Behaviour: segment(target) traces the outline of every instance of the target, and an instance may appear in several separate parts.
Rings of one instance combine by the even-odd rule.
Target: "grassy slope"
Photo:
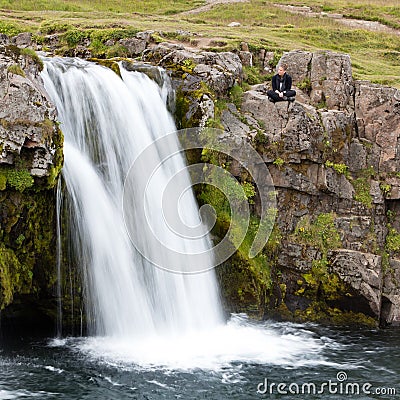
[[[274,3],[298,5],[307,5],[314,11],[337,12],[349,17],[378,21],[392,27],[400,28],[400,7],[397,0],[323,0],[316,6],[314,0],[253,0],[248,3],[218,5],[209,11],[198,14],[180,15],[179,13],[203,4],[203,1],[107,0],[75,0],[69,1],[53,0],[0,0],[0,31],[11,34],[26,30],[36,33],[57,30],[63,25],[69,25],[83,29],[92,28],[101,28],[129,27],[141,30],[149,29],[173,32],[179,29],[189,31],[205,37],[218,36],[226,41],[228,49],[237,47],[240,42],[244,41],[273,50],[305,49],[309,50],[326,49],[351,54],[355,77],[400,87],[400,36],[397,34],[374,32],[346,27],[336,20],[328,18],[315,18],[293,14],[276,7]],[[241,22],[241,27],[230,28],[226,25],[233,21]]]

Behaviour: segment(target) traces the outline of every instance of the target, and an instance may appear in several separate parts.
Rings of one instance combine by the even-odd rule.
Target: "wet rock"
[[[383,325],[388,326],[386,325],[400,327],[400,259],[392,259],[390,262],[389,269],[385,273],[383,284],[382,305],[382,311],[381,320]]]

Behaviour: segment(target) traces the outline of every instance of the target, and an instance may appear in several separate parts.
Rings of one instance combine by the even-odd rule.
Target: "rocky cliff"
[[[1,36],[0,41],[0,83],[0,309],[3,322],[9,320],[14,323],[22,323],[34,320],[39,324],[43,321],[53,323],[55,312],[52,289],[56,279],[55,206],[55,194],[54,189],[62,164],[62,150],[63,138],[56,119],[56,110],[49,101],[42,84],[39,74],[44,65],[33,50],[16,46],[10,43],[7,37]]]
[[[270,83],[255,85],[235,96],[235,88],[244,87],[243,64],[256,63],[260,69],[266,68],[263,58],[243,50],[236,54],[199,52],[176,45],[160,44],[145,52],[145,59],[172,70],[178,93],[178,126],[210,126],[224,129],[219,139],[250,143],[255,147],[269,168],[277,193],[277,212],[274,229],[264,252],[263,266],[257,266],[239,251],[227,264],[218,268],[226,305],[228,311],[248,311],[257,315],[297,320],[316,320],[328,322],[378,322],[382,325],[398,325],[400,321],[399,306],[398,256],[400,242],[398,217],[400,174],[399,142],[400,128],[400,90],[353,80],[350,57],[342,53],[295,51],[285,53],[280,61],[288,64],[297,93],[296,102],[270,103],[265,95]],[[222,157],[216,160],[242,183],[250,180],[247,172],[240,168],[234,160]],[[260,198],[256,193],[252,208],[254,217],[260,216]],[[212,195],[200,191],[199,202],[211,200]],[[221,234],[225,221],[217,220],[216,235]],[[238,145],[237,158],[242,159]]]
[[[367,323],[396,326],[400,324],[400,225],[397,216],[400,211],[400,160],[398,138],[400,134],[400,92],[396,89],[353,80],[349,55],[335,53],[294,51],[284,54],[281,61],[287,63],[298,94],[294,103],[270,103],[265,95],[275,63],[273,55],[261,48],[251,54],[244,43],[240,51],[220,53],[202,51],[177,44],[154,42],[151,32],[144,32],[120,43],[142,62],[165,67],[171,75],[176,92],[176,120],[179,128],[199,126],[221,129],[218,140],[235,143],[236,158],[205,151],[187,154],[190,162],[200,161],[218,164],[235,176],[245,190],[250,205],[252,226],[255,230],[261,214],[262,199],[253,178],[238,161],[246,157],[241,152],[244,143],[253,146],[261,156],[273,179],[276,199],[273,229],[263,252],[255,258],[250,258],[245,244],[217,270],[226,312],[246,312],[261,318],[273,317],[288,320],[310,320],[331,323]],[[38,238],[44,238],[47,248],[55,250],[51,234],[54,224],[52,208],[47,205],[54,199],[51,192],[61,164],[61,135],[55,123],[54,110],[43,93],[37,73],[41,65],[15,47],[1,47],[0,71],[1,75],[0,97],[5,100],[0,111],[1,169],[1,245],[4,250],[1,257],[2,308],[13,301],[19,293],[39,293],[38,298],[46,298],[53,279],[54,251],[42,252]],[[223,197],[207,184],[196,189],[200,203],[211,202],[220,213],[213,231],[215,241],[221,240],[230,224]],[[251,86],[248,74],[255,69],[264,75],[265,83]],[[70,55],[91,56],[89,51],[81,42],[76,48],[68,50]],[[17,173],[22,174],[24,184],[15,184],[12,176]],[[28,37],[19,37],[19,45],[30,45]],[[251,241],[255,234],[251,227],[246,241]],[[28,273],[17,279],[18,271],[27,269]]]

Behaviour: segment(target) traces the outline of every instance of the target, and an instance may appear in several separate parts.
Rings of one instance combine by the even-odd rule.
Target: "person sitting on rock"
[[[290,75],[286,73],[287,68],[287,64],[280,64],[278,69],[278,73],[272,77],[272,90],[267,90],[267,95],[269,100],[274,103],[280,101],[286,101],[293,102],[295,99],[296,91],[291,89],[292,83],[292,79]]]

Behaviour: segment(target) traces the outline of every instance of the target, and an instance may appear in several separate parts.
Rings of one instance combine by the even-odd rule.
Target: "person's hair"
[[[281,67],[286,71],[288,67],[289,66],[285,63],[281,63],[280,65],[279,63],[279,67]]]

